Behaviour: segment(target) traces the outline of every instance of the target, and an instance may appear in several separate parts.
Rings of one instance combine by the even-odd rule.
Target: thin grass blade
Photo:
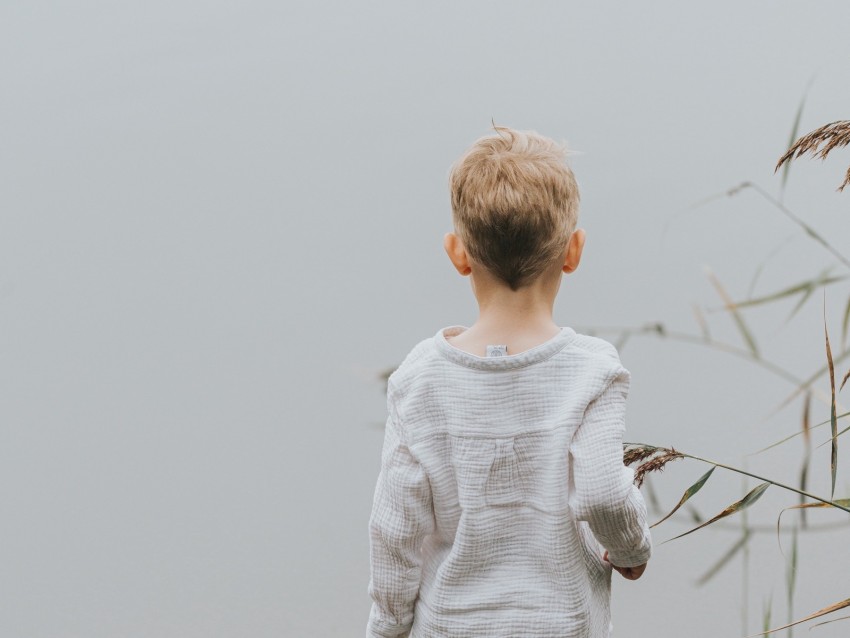
[[[778,245],[772,249],[761,263],[756,268],[748,286],[747,291],[747,298],[752,298],[755,287],[762,273],[770,260],[774,258],[780,251],[784,249],[787,244],[797,238],[797,233],[788,236]]]
[[[807,448],[809,448],[811,444],[811,436],[810,417],[812,392],[807,392],[804,401],[802,419],[802,434],[804,439],[804,443]]]
[[[844,620],[846,620],[850,619],[850,616],[845,616],[839,618],[821,622],[811,626],[810,630],[820,626]]]
[[[831,493],[830,500],[834,497],[837,469],[838,457],[838,435],[836,411],[836,394],[835,385],[834,364],[828,334],[825,311],[825,292],[824,295],[824,320],[825,340],[831,392],[831,416],[830,418],[832,438],[830,464],[831,472]]]
[[[850,297],[849,297],[846,305],[842,322],[842,350],[846,349],[846,344],[848,335],[848,331],[850,328]]]
[[[786,594],[787,616],[788,622],[792,622],[794,617],[793,608],[793,602],[796,583],[798,552],[798,529],[796,526],[793,531],[791,556],[786,566]],[[788,637],[792,638],[792,628],[788,628]]]
[[[716,466],[712,466],[705,474],[686,490],[677,505],[664,517],[649,527],[655,527],[669,518],[686,502],[702,488],[716,468]]]
[[[767,294],[760,297],[734,302],[734,306],[738,308],[742,308],[766,304],[799,294],[811,294],[811,292],[820,287],[847,280],[849,277],[845,275],[839,275],[827,276],[822,274],[819,277],[796,284],[772,293]],[[726,308],[711,308],[708,312],[716,312]]]
[[[798,620],[791,623],[749,636],[746,638],[754,638],[758,636],[763,636],[772,632],[780,631],[796,625],[834,612],[847,607],[850,606],[850,599],[847,599],[833,604],[809,615],[804,618]]]
[[[747,326],[738,310],[736,305],[728,294],[725,289],[710,269],[706,267],[705,271],[707,276],[723,301],[726,307],[731,313],[736,324],[750,350],[755,358],[760,358],[758,349],[754,338]]]
[[[781,524],[781,518],[784,513],[789,510],[819,508],[832,508],[836,505],[842,507],[850,508],[850,498],[843,499],[835,499],[831,502],[835,504],[824,503],[820,502],[806,503],[790,506],[781,510],[777,518],[777,541],[779,541]]]
[[[801,492],[807,491],[808,476],[810,465],[810,456],[806,455],[804,459],[800,474],[799,488]],[[801,514],[801,524],[803,528],[807,527],[807,520],[805,512],[804,510]],[[801,506],[805,504],[805,497],[801,494],[799,498]]]
[[[843,390],[843,388],[846,383],[850,377],[850,370],[849,368],[843,379],[840,385],[839,391]]]
[[[757,501],[770,486],[771,482],[765,482],[756,487],[745,495],[743,498],[730,505],[717,515],[698,526],[684,533],[674,537],[663,542],[669,542],[690,534],[715,522],[738,512],[748,507]]]
[[[785,323],[789,322],[805,304],[814,292],[814,287],[810,287],[812,288],[807,289],[792,309],[785,321]]]
[[[705,519],[701,514],[692,504],[688,504],[687,508],[686,508],[693,522],[697,524],[702,523]]]
[[[744,182],[739,188],[739,190],[745,187],[750,188],[760,195],[761,197],[770,202],[779,210],[796,224],[811,238],[816,241],[846,266],[850,269],[850,260],[838,251],[823,237],[813,228],[807,224],[780,201],[772,196],[766,191],[755,183],[749,182]],[[842,131],[840,135],[850,143],[850,122],[837,122],[833,124],[839,124]],[[848,183],[850,183],[850,176],[847,176],[847,181],[842,184],[842,188]],[[776,168],[777,170],[784,160],[782,159]]]
[[[739,539],[696,581],[696,585],[700,586],[708,582],[728,564],[745,546],[750,536],[750,531],[745,531]]]
[[[768,637],[769,638],[769,628],[771,624],[772,600],[772,594],[764,606],[763,611],[763,630]]]
[[[797,109],[790,134],[789,140],[786,147],[790,148],[794,143],[798,136],[800,123],[807,97],[809,88],[811,85],[811,80],[802,97]],[[783,167],[780,186],[780,200],[784,194],[790,171],[791,162],[786,162]]]
[[[770,256],[760,263],[755,270],[747,289],[747,297],[750,298],[752,297],[755,289],[756,284],[761,275],[761,274],[765,267]]]
[[[810,465],[811,453],[811,436],[810,417],[812,393],[807,391],[804,401],[802,417],[802,431],[804,443],[804,455],[803,462],[800,474],[800,490],[804,493],[807,489],[808,474]],[[807,522],[804,510],[801,514],[801,525],[806,528]],[[805,497],[800,494],[800,505],[805,503]]]
[[[802,430],[799,430],[759,450],[750,454],[752,456],[762,453],[780,445],[794,438],[803,434]],[[832,423],[830,419],[824,421],[810,427],[810,430]],[[837,419],[841,419],[850,416],[850,411],[839,415],[837,415]],[[838,434],[839,436],[850,430],[850,426],[842,430]],[[828,443],[830,441],[827,441],[820,445]]]
[[[782,512],[789,510],[798,509],[823,508],[833,508],[837,505],[843,507],[850,507],[850,498],[845,498],[841,499],[835,499],[830,503],[817,502],[800,504],[788,507],[783,509]]]
[[[824,365],[801,384],[773,410],[772,414],[775,414],[786,406],[801,393],[809,389],[815,381],[821,377],[824,373],[828,371],[828,366]],[[843,353],[834,359],[834,363],[836,364],[841,362],[850,355],[850,350],[845,350]]]
[[[836,436],[840,437],[842,435],[850,431],[850,425],[838,432]],[[833,437],[815,447],[818,449],[831,442]],[[848,415],[846,413],[841,415],[837,415],[837,419],[843,418]],[[824,423],[831,423],[831,419],[830,421]]]
[[[703,314],[698,305],[694,304],[692,307],[698,324],[699,324],[702,335],[705,341],[710,341],[711,337],[708,325]]]
[[[742,633],[746,633],[749,628],[749,587],[751,567],[751,555],[750,548],[748,543],[744,543],[742,550],[742,601],[742,612],[741,616],[742,628]],[[751,530],[749,522],[749,511],[744,508],[739,519],[740,527],[743,533],[747,533]],[[741,474],[740,477],[742,490],[746,490],[750,481],[746,474]],[[746,471],[748,461],[744,458],[744,471]]]

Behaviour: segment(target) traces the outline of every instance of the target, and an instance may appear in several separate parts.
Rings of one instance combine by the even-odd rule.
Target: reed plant
[[[632,337],[650,335],[675,341],[697,344],[752,362],[767,372],[793,384],[795,389],[782,401],[777,411],[798,397],[803,396],[803,418],[798,431],[764,447],[759,453],[801,437],[803,441],[803,463],[796,483],[750,472],[746,468],[710,459],[669,447],[639,443],[626,443],[624,449],[624,464],[635,467],[635,485],[643,486],[649,474],[661,472],[672,461],[692,461],[709,466],[706,472],[685,489],[680,499],[668,513],[661,511],[657,496],[650,494],[648,500],[660,517],[651,527],[667,522],[707,484],[716,470],[731,472],[759,481],[757,485],[713,516],[704,520],[698,515],[689,529],[670,538],[668,542],[705,529],[733,515],[742,514],[741,537],[699,581],[705,583],[738,555],[746,558],[748,545],[753,534],[769,530],[749,524],[746,510],[755,504],[769,488],[780,489],[796,495],[798,503],[778,511],[775,532],[778,538],[783,512],[797,509],[803,516],[810,508],[834,508],[850,515],[850,498],[835,498],[840,437],[850,430],[850,426],[840,427],[842,421],[850,417],[850,412],[838,413],[837,397],[850,378],[850,369],[840,374],[850,354],[846,347],[850,325],[850,297],[845,302],[841,330],[841,351],[835,355],[826,320],[825,287],[850,279],[850,258],[781,201],[753,182],[744,182],[728,190],[724,195],[734,196],[744,191],[753,191],[796,224],[801,231],[840,263],[845,272],[838,275],[825,271],[771,293],[735,301],[711,270],[706,274],[736,326],[743,342],[741,346],[717,340],[711,336],[704,314],[698,310],[696,315],[701,335],[669,330],[660,322],[632,328],[608,329],[617,333],[619,349]],[[744,317],[746,309],[796,297],[792,317],[816,292],[824,289],[824,364],[804,377],[764,358]],[[825,160],[833,150],[850,145],[850,121],[832,122],[800,137],[795,135],[805,97],[798,110],[788,149],[778,160],[774,173],[782,169],[782,190],[792,161],[807,154]],[[786,604],[789,620],[780,626],[771,627],[772,599],[766,601],[763,608],[762,631],[752,636],[770,635],[786,629],[789,635],[793,627],[850,607],[850,598],[831,603],[800,618],[793,617],[798,557],[798,536],[813,530],[804,523],[793,528],[790,553],[786,557]],[[830,445],[829,469],[830,487],[828,494],[816,494],[808,488],[813,430],[829,425],[830,436],[821,445]],[[813,396],[823,399],[830,407],[830,418],[811,425],[811,401]],[[828,378],[829,392],[821,392],[815,384],[824,377]],[[844,616],[814,624],[809,628],[850,619]],[[849,167],[839,190],[850,184]],[[841,524],[850,526],[850,516]]]

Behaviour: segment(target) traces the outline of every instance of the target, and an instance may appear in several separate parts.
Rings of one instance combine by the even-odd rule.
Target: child
[[[610,635],[610,569],[633,581],[643,574],[651,549],[644,502],[623,462],[624,413],[630,378],[612,344],[553,323],[553,306],[563,273],[573,273],[579,264],[586,233],[576,227],[579,191],[559,145],[535,133],[494,127],[497,134],[479,139],[454,165],[449,178],[455,232],[446,235],[443,246],[459,274],[470,277],[480,317],[470,328],[452,326],[417,344],[389,380],[387,422],[380,470],[370,520],[371,577],[368,590],[373,602],[367,628],[368,637],[455,638],[596,638]]]

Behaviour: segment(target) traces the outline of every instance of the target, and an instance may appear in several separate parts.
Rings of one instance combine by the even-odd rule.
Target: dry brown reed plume
[[[833,149],[850,145],[850,121],[835,121],[819,128],[798,139],[779,160],[775,168],[775,173],[786,163],[807,153],[824,160]],[[842,191],[850,182],[850,168],[848,168],[843,181],[837,190]]]
[[[684,458],[683,454],[678,452],[673,448],[669,448],[641,445],[628,448],[624,453],[624,465],[631,465],[635,463],[640,463],[636,469],[634,482],[637,487],[641,487],[647,473],[663,470],[666,464],[672,461]]]
[[[624,465],[631,465],[637,462],[642,461],[654,455],[659,449],[658,447],[646,445],[637,445],[626,448],[624,452]]]

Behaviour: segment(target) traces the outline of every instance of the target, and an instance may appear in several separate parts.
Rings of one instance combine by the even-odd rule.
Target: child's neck
[[[512,291],[509,287],[491,282],[474,281],[474,289],[479,307],[479,318],[469,329],[451,339],[452,345],[478,356],[485,356],[488,345],[507,345],[507,355],[517,354],[548,341],[560,332],[560,327],[553,321],[553,305],[560,281],[559,277],[554,283],[540,282]]]

